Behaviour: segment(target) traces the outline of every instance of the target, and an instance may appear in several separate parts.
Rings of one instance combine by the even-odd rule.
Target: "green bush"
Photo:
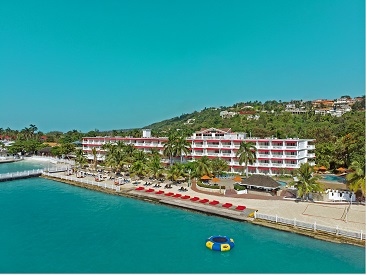
[[[220,189],[220,186],[216,185],[209,185],[201,182],[197,182],[197,185],[201,187],[212,189]],[[225,186],[221,186],[221,189],[225,189]]]
[[[235,184],[234,187],[235,190],[240,191],[240,190],[244,190],[247,188],[244,186],[240,186],[242,185]]]

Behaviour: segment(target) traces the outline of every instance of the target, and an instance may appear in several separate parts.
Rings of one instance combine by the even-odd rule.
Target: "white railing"
[[[257,219],[261,219],[271,221],[277,223],[279,223],[286,224],[305,229],[315,231],[321,231],[345,237],[363,240],[365,240],[365,233],[361,230],[358,232],[341,229],[340,230],[338,226],[334,227],[330,227],[322,225],[317,224],[316,222],[312,223],[302,222],[304,221],[299,221],[296,219],[288,219],[280,217],[276,216],[278,215],[273,216],[254,212],[254,218]]]
[[[285,158],[296,158],[299,156],[295,155],[285,155]]]
[[[43,169],[33,169],[35,170],[30,170],[26,171],[10,173],[0,174],[0,180],[3,179],[9,179],[18,178],[26,176],[30,176],[40,174],[43,172]]]
[[[107,189],[111,189],[116,191],[120,191],[120,186],[117,186],[112,184],[108,184],[105,182],[95,181],[79,178],[72,177],[63,175],[55,174],[51,174],[47,172],[43,172],[42,174],[50,177],[57,178],[65,180],[73,181],[74,182],[78,182],[100,187]]]
[[[275,167],[285,167],[285,165],[281,163],[272,163],[272,166]]]

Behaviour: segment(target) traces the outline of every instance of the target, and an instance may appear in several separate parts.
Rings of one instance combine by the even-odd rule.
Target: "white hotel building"
[[[288,174],[294,169],[299,168],[302,163],[308,162],[312,165],[315,165],[315,151],[314,139],[304,139],[290,138],[284,139],[247,137],[245,133],[232,133],[230,128],[224,129],[208,128],[197,132],[187,139],[191,144],[191,154],[184,156],[185,161],[189,161],[198,159],[203,156],[207,156],[210,158],[221,158],[227,161],[230,168],[230,172],[237,172],[242,173],[244,164],[240,165],[235,155],[242,141],[251,142],[257,149],[256,160],[252,165],[248,164],[248,172],[254,174],[266,174],[273,175],[283,173]],[[153,148],[157,149],[163,154],[164,144],[168,139],[167,137],[152,137],[150,129],[143,129],[143,137],[139,138],[127,137],[84,137],[82,142],[84,151],[89,159],[94,159],[91,150],[95,147],[98,153],[97,156],[98,160],[103,160],[105,151],[100,148],[104,143],[112,143],[121,140],[127,144],[131,144],[136,148],[148,152]],[[166,164],[169,159],[162,159]]]

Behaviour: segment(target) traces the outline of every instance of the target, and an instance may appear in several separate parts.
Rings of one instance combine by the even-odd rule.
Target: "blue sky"
[[[343,95],[358,96],[365,94],[365,5],[363,0],[286,0],[176,1],[165,0],[53,1],[15,1],[0,1],[0,84],[1,104],[0,127],[18,129],[34,124],[44,132],[55,130],[67,131],[74,129],[85,131],[97,129],[102,130],[142,127],[152,123],[209,107],[229,106],[238,102],[276,100],[288,101],[294,99],[311,100],[321,98],[333,99]]]

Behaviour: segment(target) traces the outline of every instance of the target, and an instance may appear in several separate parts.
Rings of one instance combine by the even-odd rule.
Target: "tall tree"
[[[76,155],[75,161],[78,165],[79,164],[80,169],[81,168],[87,163],[87,160],[82,149],[78,149],[78,151],[77,149],[75,153]]]
[[[349,186],[350,191],[357,192],[360,188],[364,197],[365,195],[365,165],[361,165],[358,161],[354,161],[349,168],[353,170],[353,172],[349,173],[346,177],[348,187]]]
[[[202,157],[196,161],[196,169],[195,173],[197,177],[201,177],[205,175],[210,175],[212,172],[211,163],[210,159],[206,156],[204,156]]]
[[[180,160],[181,164],[183,161],[183,155],[188,155],[191,151],[191,145],[187,140],[185,135],[181,135],[183,136],[177,136],[174,143],[173,142],[173,147],[174,155],[179,156],[180,156],[181,159]]]
[[[169,165],[173,164],[172,163],[172,157],[174,156],[175,150],[176,135],[177,134],[173,133],[168,136],[168,140],[165,142],[164,147],[163,154],[168,157],[169,157]]]
[[[92,148],[93,162],[94,170],[98,169],[97,168],[97,151],[95,147]]]
[[[211,163],[213,174],[216,176],[220,175],[223,171],[227,171],[229,166],[228,167],[228,163],[224,160],[220,158],[215,158],[211,160]]]
[[[299,169],[296,169],[295,174],[297,181],[290,183],[291,185],[296,187],[298,190],[298,196],[305,200],[306,197],[307,201],[309,197],[309,193],[314,192],[323,191],[322,187],[321,187],[319,182],[317,180],[320,178],[317,176],[313,176],[313,171],[314,173],[313,167],[308,163],[302,163]]]
[[[244,162],[244,168],[246,172],[246,178],[248,178],[248,163],[251,164],[253,164],[256,159],[256,153],[257,149],[256,148],[252,143],[248,142],[242,141],[238,150],[236,153],[236,157],[238,158],[239,164],[240,165],[242,165]]]

